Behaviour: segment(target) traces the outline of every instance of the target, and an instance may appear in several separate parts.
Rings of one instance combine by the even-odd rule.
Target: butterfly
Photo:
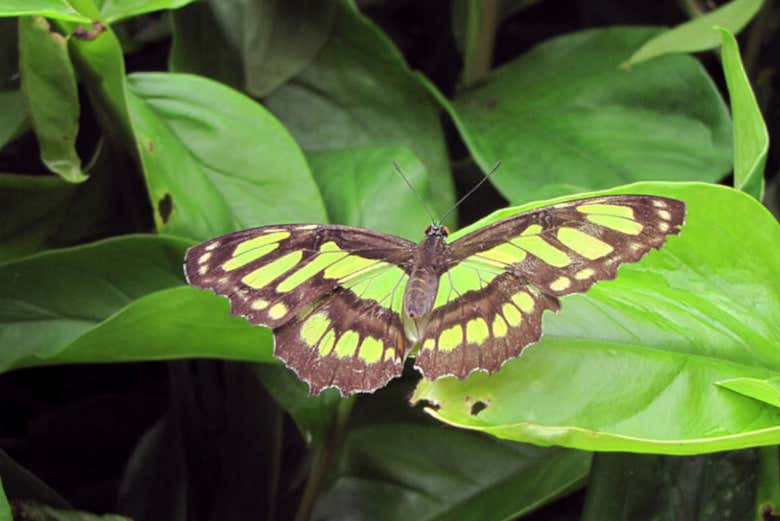
[[[615,195],[574,200],[543,207],[495,222],[448,243],[448,229],[436,223],[428,226],[420,243],[383,233],[350,226],[315,224],[271,225],[235,232],[205,242],[187,250],[184,269],[189,284],[229,297],[232,314],[245,317],[250,323],[274,329],[274,354],[308,384],[313,395],[333,386],[343,395],[377,390],[402,373],[406,357],[415,355],[415,367],[429,380],[451,375],[462,379],[477,369],[492,373],[541,337],[542,312],[560,310],[559,296],[586,291],[597,281],[615,278],[620,264],[637,261],[653,248],[661,248],[669,234],[679,234],[687,213],[684,202],[652,195]]]

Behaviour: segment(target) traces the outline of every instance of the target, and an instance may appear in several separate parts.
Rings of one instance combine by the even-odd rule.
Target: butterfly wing
[[[441,277],[438,292],[415,364],[428,379],[452,374],[462,378],[478,368],[492,372],[541,337],[541,318],[544,309],[559,310],[558,296],[586,291],[597,281],[615,278],[620,264],[637,261],[653,248],[660,248],[669,234],[678,234],[685,217],[685,205],[680,201],[661,197],[640,195],[616,195],[569,201],[524,213],[495,223],[466,235],[450,245],[448,263],[450,267]]]
[[[190,285],[211,290],[230,299],[232,314],[245,317],[252,323],[273,328],[275,339],[274,353],[310,385],[313,394],[331,386],[345,393],[374,390],[402,372],[404,358],[408,348],[400,316],[404,290],[412,260],[414,244],[401,238],[353,227],[330,225],[281,225],[256,228],[218,237],[189,249],[185,261],[185,272]]]

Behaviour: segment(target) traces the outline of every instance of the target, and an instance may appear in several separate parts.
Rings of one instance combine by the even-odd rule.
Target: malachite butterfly
[[[343,394],[374,391],[402,373],[405,359],[416,351],[415,367],[429,380],[451,375],[462,379],[477,369],[492,373],[540,338],[542,312],[559,309],[559,296],[587,291],[596,281],[615,278],[620,264],[637,261],[653,248],[660,248],[669,234],[678,234],[687,214],[683,201],[648,195],[614,195],[569,201],[522,213],[486,226],[448,244],[446,226],[430,225],[419,245],[395,236],[350,226],[310,224],[265,226],[224,235],[191,248],[186,254],[185,271],[189,284],[229,297],[232,314],[242,316],[254,324],[272,327],[275,338],[274,354],[308,383],[313,395],[333,386]]]

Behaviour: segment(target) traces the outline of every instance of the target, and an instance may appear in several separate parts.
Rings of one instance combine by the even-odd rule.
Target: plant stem
[[[305,486],[299,507],[295,517],[295,521],[306,521],[310,519],[314,504],[319,494],[321,487],[334,460],[342,441],[344,430],[354,402],[355,395],[343,399],[339,402],[331,429],[326,439],[314,449],[314,453],[311,470]]]
[[[695,0],[680,0],[680,5],[683,10],[687,13],[690,18],[695,18],[705,13],[705,9]]]
[[[492,58],[495,41],[495,35],[498,22],[498,7],[499,0],[468,0],[466,11],[466,29],[464,51],[464,66],[462,80],[465,86],[470,85],[482,78],[490,71],[492,64]]]
[[[759,447],[759,461],[758,482],[756,499],[757,519],[761,519],[761,513],[764,508],[773,514],[780,514],[780,453],[777,446]]]

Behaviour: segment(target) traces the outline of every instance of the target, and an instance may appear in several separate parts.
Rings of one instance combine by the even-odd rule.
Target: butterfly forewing
[[[503,220],[469,234],[451,244],[448,261],[450,268],[441,277],[436,301],[415,364],[429,379],[451,374],[462,378],[478,368],[491,372],[541,337],[541,313],[546,309],[559,310],[558,296],[585,291],[596,281],[614,278],[621,263],[637,261],[651,249],[662,246],[668,234],[677,234],[685,218],[685,207],[682,202],[661,197],[621,195],[584,199],[557,204]]]
[[[246,317],[251,323],[274,328],[276,354],[317,392],[328,386],[338,387],[342,393],[376,389],[401,372],[404,355],[408,349],[400,319],[401,297],[408,277],[406,273],[414,251],[414,243],[392,236],[346,226],[308,225],[285,225],[256,228],[219,237],[190,249],[186,255],[185,270],[189,283],[196,287],[209,289],[230,298],[232,314]]]

